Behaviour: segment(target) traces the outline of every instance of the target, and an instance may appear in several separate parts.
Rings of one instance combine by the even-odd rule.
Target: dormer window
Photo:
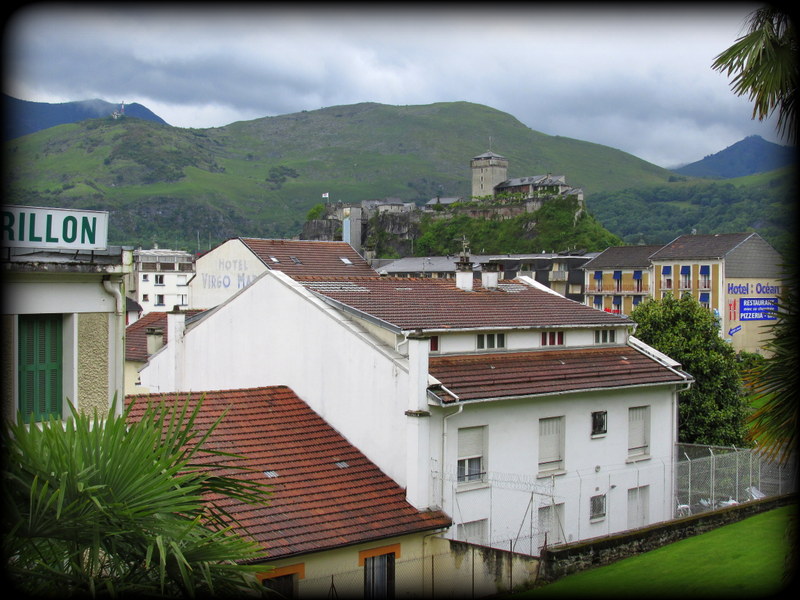
[[[502,333],[490,333],[486,334],[477,334],[477,350],[492,349],[496,349],[505,348],[505,335]]]

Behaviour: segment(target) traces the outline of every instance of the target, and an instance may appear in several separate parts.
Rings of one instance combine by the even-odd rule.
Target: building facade
[[[170,310],[176,306],[184,308],[189,307],[189,285],[194,273],[194,256],[188,252],[176,250],[154,248],[134,250],[134,272],[129,276],[127,285],[128,293],[141,307],[143,314],[153,311]]]
[[[133,270],[131,250],[106,245],[107,213],[35,207],[3,207],[4,228],[1,264],[3,282],[2,333],[3,375],[3,414],[12,421],[19,416],[27,422],[67,418],[73,409],[88,413],[106,414],[116,397],[120,411],[124,392],[124,337],[126,310],[124,278]],[[19,231],[12,226],[26,222]]]
[[[182,314],[168,314],[170,343],[154,354],[140,371],[143,384],[153,393],[287,384],[329,423],[406,491],[407,502],[421,510],[442,509],[454,522],[446,537],[505,548],[512,542],[534,555],[546,541],[574,541],[673,518],[672,445],[677,438],[677,395],[693,381],[675,363],[630,336],[631,321],[569,301],[527,278],[501,282],[495,269],[476,279],[466,259],[453,280],[380,277],[291,277],[279,271],[267,271],[239,294],[187,324]]]

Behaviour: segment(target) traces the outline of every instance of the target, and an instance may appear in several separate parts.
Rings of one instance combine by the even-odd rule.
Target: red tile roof
[[[144,315],[135,322],[126,327],[125,350],[125,360],[142,362],[146,362],[148,358],[147,347],[147,335],[146,330],[151,327],[163,330],[163,343],[165,346],[168,341],[167,328],[167,312],[161,311],[153,311]],[[188,310],[184,312],[188,317],[203,311],[200,310]]]
[[[476,279],[474,291],[464,291],[456,287],[455,279],[413,278],[392,277],[354,278],[296,277],[298,281],[310,290],[360,312],[377,318],[400,330],[472,328],[548,327],[592,325],[627,325],[631,322],[623,317],[605,312],[513,280],[501,281],[496,291],[481,288],[480,280]]]
[[[528,396],[595,389],[684,382],[686,378],[630,346],[548,350],[513,353],[479,354],[451,356],[430,356],[429,371],[447,390],[432,390],[446,402],[507,397]]]
[[[452,521],[441,511],[419,511],[406,501],[404,490],[320,417],[287,386],[268,387],[237,390],[197,392],[190,395],[193,400],[203,395],[205,399],[196,427],[199,433],[204,431],[227,409],[231,409],[206,443],[209,448],[242,455],[242,459],[222,459],[228,462],[255,469],[255,473],[238,476],[263,478],[274,486],[269,506],[253,506],[226,500],[217,502],[239,520],[252,536],[266,547],[270,558],[274,559],[449,526]],[[189,393],[128,396],[126,402],[137,401],[132,418],[139,418],[147,402],[183,403]],[[278,476],[267,478],[266,471],[274,471]]]
[[[333,276],[376,276],[376,271],[346,242],[334,241],[282,240],[251,238],[239,238],[269,269],[281,271],[292,277],[306,275]]]

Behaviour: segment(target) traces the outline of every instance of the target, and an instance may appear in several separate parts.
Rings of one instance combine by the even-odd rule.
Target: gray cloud
[[[712,59],[735,40],[747,15],[756,5],[736,4],[729,6],[680,4],[654,9],[650,5],[595,8],[593,4],[521,8],[493,4],[495,10],[358,10],[307,8],[304,12],[235,5],[225,9],[179,5],[144,10],[55,5],[37,5],[14,14],[7,27],[5,92],[27,100],[60,101],[98,97],[111,101],[141,102],[175,126],[210,127],[241,120],[366,101],[403,105],[459,100],[481,103],[509,113],[534,130],[613,146],[665,167],[693,161],[755,133],[775,142],[774,123],[753,123],[748,101],[734,96],[725,77],[711,70]]]

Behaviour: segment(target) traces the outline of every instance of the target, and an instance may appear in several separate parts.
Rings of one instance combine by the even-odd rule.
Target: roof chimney
[[[473,291],[473,263],[470,259],[467,247],[466,239],[463,239],[462,252],[456,262],[456,286],[460,289],[466,291]]]
[[[484,288],[490,290],[496,290],[498,287],[499,273],[500,263],[485,262],[487,263],[481,263],[481,283]]]
[[[147,355],[149,356],[155,353],[164,345],[163,340],[163,328],[148,327],[146,330],[146,347]]]

